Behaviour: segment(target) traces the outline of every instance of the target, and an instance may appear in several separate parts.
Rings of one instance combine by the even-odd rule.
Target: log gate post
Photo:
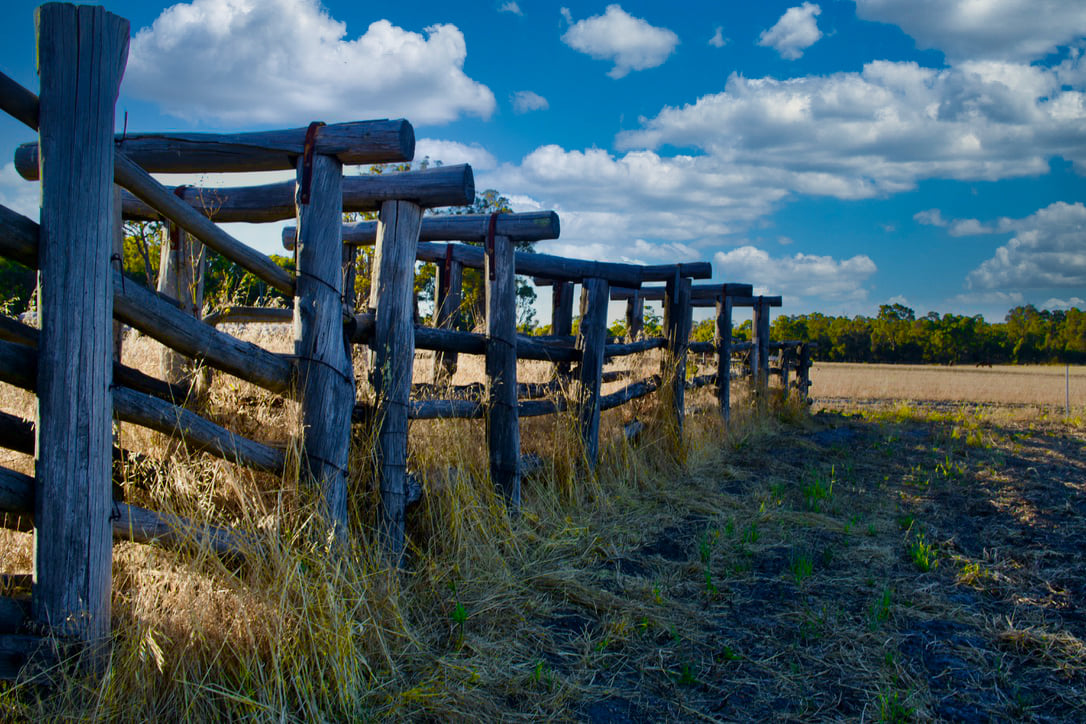
[[[460,325],[460,310],[462,302],[463,263],[452,256],[454,247],[450,244],[446,246],[446,258],[444,264],[439,263],[434,316],[434,326],[441,329],[458,330]],[[455,351],[435,351],[434,362],[434,384],[450,384],[457,368],[458,355]]]
[[[35,564],[32,606],[35,622],[59,637],[95,644],[105,643],[110,633],[112,534],[111,520],[112,326],[113,165],[114,108],[128,52],[129,22],[98,7],[51,3],[37,10],[39,72],[41,85],[39,142],[42,183],[39,292],[42,328],[39,347],[35,503]],[[104,664],[94,653],[93,662]]]
[[[552,304],[552,334],[558,336],[567,336],[572,335],[574,283],[567,281],[561,281],[553,283]],[[569,376],[571,367],[569,362],[558,362],[555,367],[557,375],[561,378]]]
[[[753,337],[752,356],[752,371],[756,397],[763,400],[768,393],[769,371],[769,309],[769,305],[763,297],[754,298],[752,330]]]
[[[351,417],[355,401],[355,389],[350,351],[344,332],[344,307],[342,261],[342,166],[336,157],[309,153],[307,144],[307,153],[297,163],[296,205],[298,225],[296,289],[293,318],[294,352],[297,360],[298,384],[303,440],[302,475],[322,492],[323,514],[341,537],[347,532],[347,488]],[[316,126],[311,126],[311,134],[316,133]]]
[[[484,266],[487,305],[486,326],[487,338],[485,360],[487,403],[486,428],[488,442],[491,477],[512,513],[519,511],[521,501],[520,478],[520,444],[517,393],[516,312],[514,257],[514,244],[507,236],[495,235],[496,214],[491,217]]]
[[[692,322],[691,289],[692,282],[690,278],[680,277],[677,269],[675,275],[667,281],[664,304],[667,345],[667,352],[664,362],[664,371],[670,378],[673,405],[672,410],[674,427],[678,441],[682,441],[685,406],[685,391],[686,359]]]
[[[578,418],[586,462],[590,470],[595,470],[598,460],[599,446],[600,398],[607,328],[606,319],[610,293],[608,281],[598,278],[583,279],[581,301],[581,320],[576,344],[581,353],[581,360],[579,369]]]
[[[423,207],[408,201],[384,201],[379,215],[371,284],[370,308],[375,315],[372,376],[377,400],[377,476],[381,499],[380,522],[383,543],[394,564],[400,565],[405,547],[405,521],[407,497],[407,476],[406,465],[410,396],[415,346],[415,333],[413,315],[413,292],[414,268]]]
[[[626,310],[627,338],[627,342],[632,342],[638,339],[642,334],[644,323],[644,299],[639,290],[634,290],[627,302]]]
[[[157,292],[177,301],[180,308],[195,318],[200,319],[202,314],[205,252],[203,244],[174,223],[170,223],[164,228],[161,248]],[[180,384],[188,380],[192,370],[192,361],[167,346],[161,353],[161,371],[165,380],[172,384]]]
[[[716,309],[715,342],[717,357],[717,393],[721,414],[726,424],[730,423],[731,354],[732,334],[732,297],[725,293],[717,300]]]
[[[805,342],[800,344],[799,349],[799,359],[797,369],[797,375],[796,386],[803,401],[807,401],[809,397],[811,357],[809,344]]]

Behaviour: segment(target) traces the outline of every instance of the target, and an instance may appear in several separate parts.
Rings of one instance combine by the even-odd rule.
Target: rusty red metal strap
[[[170,248],[172,252],[177,252],[180,248],[180,240],[181,228],[175,223],[169,223],[169,234]],[[173,194],[184,201],[185,190],[189,187],[186,185],[179,185],[173,189]]]
[[[496,212],[491,214],[489,221],[486,242],[486,252],[489,262],[489,278],[491,281],[495,280],[495,264],[494,249],[496,229],[496,223],[500,212]]]
[[[310,123],[307,129],[303,147],[303,162],[302,177],[298,196],[299,204],[309,205],[312,175],[312,163],[315,150],[315,143],[318,129],[326,123],[315,121]]]

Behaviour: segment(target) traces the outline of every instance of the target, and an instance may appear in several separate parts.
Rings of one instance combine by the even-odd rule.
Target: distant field
[[[1017,405],[1063,406],[1065,401],[1065,366],[997,366],[993,367],[871,364],[833,363],[820,362],[813,365],[811,395],[815,400],[830,403],[846,399],[858,401],[873,400],[895,400],[943,402],[976,402]],[[1070,401],[1073,409],[1086,407],[1086,367],[1074,366],[1070,370]]]

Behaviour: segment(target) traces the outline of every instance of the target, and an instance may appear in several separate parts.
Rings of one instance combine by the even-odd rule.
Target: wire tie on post
[[[312,163],[315,150],[315,143],[318,129],[326,124],[323,122],[315,121],[310,123],[307,129],[303,149],[303,165],[301,185],[298,197],[300,205],[308,205],[310,198],[310,193],[312,174]]]

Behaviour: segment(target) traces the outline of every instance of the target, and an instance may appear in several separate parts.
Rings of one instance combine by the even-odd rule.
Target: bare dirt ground
[[[999,720],[1084,721],[1086,712],[1086,430],[1080,421],[1020,419],[992,410],[944,414],[899,408],[861,415],[823,413],[732,450],[723,466],[679,480],[666,496],[671,506],[654,520],[640,519],[578,568],[528,579],[552,604],[528,628],[541,651],[533,681],[569,687],[568,715],[594,722],[685,720]],[[508,706],[520,711],[530,697],[510,696]]]

